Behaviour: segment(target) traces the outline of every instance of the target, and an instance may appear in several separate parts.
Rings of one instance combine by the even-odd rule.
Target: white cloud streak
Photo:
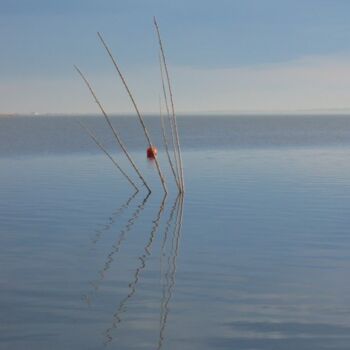
[[[350,108],[350,57],[334,56],[320,56],[316,57],[306,57],[298,60],[280,64],[222,69],[200,69],[185,67],[170,67],[173,79],[176,103],[178,111],[195,113],[215,111],[231,112],[265,112],[282,111],[325,110]],[[21,80],[0,82],[0,100],[1,112],[27,112],[92,113],[99,112],[83,85],[72,71],[72,79],[50,80]],[[157,111],[160,88],[158,68],[154,67],[140,67],[132,72],[125,72],[130,85],[142,110],[147,113]],[[131,113],[132,109],[126,95],[112,70],[108,75],[91,76],[91,79],[102,101],[108,110],[114,113]]]

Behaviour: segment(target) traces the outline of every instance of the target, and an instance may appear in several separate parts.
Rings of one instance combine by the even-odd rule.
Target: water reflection
[[[165,224],[163,234],[160,255],[161,285],[160,317],[157,349],[161,349],[163,345],[169,310],[169,305],[172,297],[175,284],[176,262],[179,251],[179,246],[183,216],[183,196],[178,194],[169,212],[169,216]],[[126,296],[121,299],[113,315],[111,325],[104,331],[104,344],[107,345],[113,341],[118,326],[122,321],[122,314],[126,312],[126,305],[130,301],[137,291],[138,284],[142,273],[147,268],[147,261],[152,253],[152,246],[159,228],[162,216],[166,207],[166,202],[167,196],[165,195],[162,199],[154,219],[152,227],[147,241],[143,249],[142,253],[138,256],[139,264],[133,273],[132,278],[128,286],[129,290]],[[112,250],[107,257],[103,267],[100,271],[98,281],[91,283],[94,290],[83,297],[90,306],[93,292],[97,291],[112,263],[113,263],[115,254],[119,252],[121,245],[137,220],[141,212],[145,207],[149,194],[148,194],[133,213],[124,228],[120,231],[117,242],[113,245]],[[128,206],[136,194],[127,199],[129,200],[116,211],[120,214],[122,209]],[[163,267],[165,255],[167,257],[165,267]],[[170,230],[172,232],[169,243],[169,234]],[[169,250],[168,254],[165,250]]]
[[[128,220],[126,225],[120,230],[116,243],[112,245],[112,249],[106,258],[102,269],[99,270],[99,279],[96,281],[90,283],[93,287],[95,294],[98,290],[100,285],[104,279],[107,272],[110,268],[115,258],[115,256],[119,251],[121,246],[127,235],[131,230],[141,213],[144,209],[147,201],[150,195],[148,192],[146,196],[142,201],[137,207]],[[92,291],[83,297],[87,304],[91,305],[92,299]],[[130,197],[127,203],[129,202],[128,206],[137,193],[136,193]]]
[[[101,239],[102,234],[108,231],[112,226],[116,220],[129,206],[132,201],[140,191],[137,190],[128,198],[126,202],[122,204],[119,208],[110,215],[108,219],[108,223],[104,225],[101,229],[96,229],[95,232],[96,233],[92,240],[92,243],[95,244]]]
[[[162,289],[162,297],[160,311],[160,326],[158,343],[157,350],[162,349],[163,345],[166,326],[169,313],[169,304],[171,300],[175,284],[176,266],[177,257],[179,252],[179,247],[181,232],[183,217],[183,196],[179,195],[175,202],[175,205],[172,210],[170,215],[168,228],[170,226],[174,212],[177,206],[178,208],[176,215],[175,223],[172,240],[170,253],[168,257],[167,264],[167,270],[165,274],[165,283]],[[167,229],[164,234],[164,238],[166,241]]]
[[[112,325],[105,331],[105,345],[111,343],[113,339],[113,331],[117,328],[118,324],[122,322],[121,315],[125,310],[126,303],[131,299],[136,292],[141,272],[146,268],[147,259],[151,254],[152,245],[154,241],[160,222],[161,216],[165,207],[166,195],[164,195],[155,219],[153,221],[153,225],[147,243],[144,247],[143,252],[138,258],[140,262],[139,266],[135,270],[132,281],[129,284],[129,292],[120,302],[118,307],[116,311],[113,315]]]
[[[175,280],[177,259],[179,252],[179,248],[183,216],[183,195],[179,194],[175,199],[171,207],[169,207],[167,220],[165,220],[160,243],[160,283],[159,285],[161,297],[159,303],[159,327],[155,348],[162,349],[165,339],[166,327],[170,309],[169,307],[172,297],[175,285]],[[103,332],[104,338],[103,345],[107,345],[113,342],[119,325],[122,321],[122,315],[126,313],[127,309],[126,307],[138,290],[139,283],[142,273],[146,270],[148,261],[152,254],[152,249],[155,239],[160,228],[163,215],[167,207],[167,195],[164,195],[160,202],[159,207],[154,217],[148,238],[139,256],[137,255],[138,265],[131,275],[127,294],[121,298],[112,316],[111,322],[108,328]],[[132,213],[126,223],[120,230],[117,235],[117,240],[111,247],[110,252],[108,253],[102,266],[98,271],[98,278],[90,283],[92,289],[83,296],[83,300],[90,306],[113,263],[128,235],[139,218],[147,203],[151,193],[148,193]],[[94,245],[101,239],[102,234],[109,230],[115,222],[118,217],[128,208],[139,192],[135,191],[108,219],[108,222],[98,231],[92,241]]]
[[[163,283],[163,264],[164,256],[166,255],[165,250],[168,238],[169,230],[170,230],[176,208],[178,208],[178,206],[177,206],[180,196],[180,194],[175,200],[173,205],[170,211],[170,214],[165,226],[163,234],[163,239],[161,247],[160,260],[160,267],[161,283]]]

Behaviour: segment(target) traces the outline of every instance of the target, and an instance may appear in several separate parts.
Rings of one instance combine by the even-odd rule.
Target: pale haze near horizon
[[[179,112],[197,113],[214,112],[248,112],[350,110],[350,25],[347,18],[350,8],[350,3],[343,1],[310,0],[306,4],[302,1],[277,0],[219,1],[180,1],[176,3],[158,0],[121,2],[107,0],[102,3],[96,0],[63,0],[58,4],[52,1],[34,0],[30,2],[2,0],[0,16],[1,23],[0,40],[1,50],[0,113],[97,113],[98,109],[73,67],[75,63],[87,74],[106,109],[112,113],[133,113],[132,106],[107,56],[97,38],[96,32],[101,31],[116,57],[142,111],[146,113],[158,112],[158,98],[161,92],[156,39],[151,16],[156,15],[160,24],[173,83],[176,106]]]

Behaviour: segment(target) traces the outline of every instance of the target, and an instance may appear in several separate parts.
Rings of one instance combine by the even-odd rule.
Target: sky
[[[160,26],[173,85],[176,108],[179,113],[205,113],[325,111],[350,111],[350,1],[342,0],[171,0],[0,0],[0,113],[95,113],[99,111],[73,66],[77,64],[90,80],[106,110],[111,113],[132,113],[133,109],[106,53],[98,40],[96,32],[100,31],[108,43],[122,70],[140,108],[145,113],[158,112],[161,87],[158,60],[158,48],[152,19],[155,15]]]

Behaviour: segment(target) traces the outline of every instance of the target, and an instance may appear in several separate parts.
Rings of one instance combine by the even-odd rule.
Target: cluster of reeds
[[[162,91],[167,117],[167,123],[164,122],[162,111],[160,111],[161,117],[162,133],[164,145],[167,155],[168,161],[174,177],[179,193],[183,195],[185,187],[184,185],[183,166],[178,129],[170,78],[165,56],[162,40],[160,34],[159,27],[154,17],[154,24],[159,45],[159,58],[160,72],[162,84]],[[77,66],[74,66],[77,71],[82,78],[102,113],[118,144],[133,168],[140,180],[150,193],[151,190],[140,170],[136,165],[124,143],[117,128],[113,126],[110,118],[101,103],[87,78]],[[98,31],[98,37],[109,56],[128,95],[136,113],[148,145],[151,149],[153,145],[143,117],[136,103],[135,99],[115,58],[106,42]],[[126,173],[92,132],[85,126],[83,126],[93,140],[102,151],[111,159],[113,163],[136,191],[138,191],[138,187],[128,174]],[[168,194],[166,179],[160,167],[159,161],[156,156],[154,159],[159,178],[165,194]],[[169,150],[169,145],[166,129],[170,128],[171,142],[173,150],[173,155],[171,156]]]
[[[169,310],[169,306],[175,283],[176,266],[183,216],[183,204],[184,184],[183,167],[178,128],[175,111],[171,83],[158,24],[154,17],[154,24],[159,45],[159,61],[162,95],[160,102],[160,123],[165,152],[177,187],[179,192],[169,213],[169,217],[166,222],[164,230],[161,257],[166,256],[166,245],[170,246],[164,277],[165,281],[162,286],[162,299],[160,305],[160,323],[157,349],[161,349],[163,344],[165,331]],[[98,290],[112,264],[128,235],[141,214],[151,193],[151,189],[134,161],[121,137],[119,130],[114,125],[87,78],[78,67],[74,66],[86,85],[99,108],[118,145],[128,160],[136,174],[148,191],[144,198],[132,213],[120,231],[118,237],[99,272],[99,278],[92,283],[93,291],[87,293],[84,297],[88,304],[92,303],[93,296]],[[138,282],[147,265],[147,261],[151,254],[152,246],[161,223],[161,218],[166,208],[166,200],[168,192],[167,183],[156,156],[155,163],[157,171],[164,193],[158,212],[152,222],[152,227],[147,241],[138,259],[140,263],[136,269],[128,286],[129,290],[127,294],[120,302],[113,316],[111,325],[105,332],[105,345],[113,340],[113,334],[118,325],[122,320],[122,316],[126,305],[137,291]],[[96,144],[113,163],[133,188],[135,192],[109,219],[108,223],[101,230],[97,230],[93,241],[95,245],[99,240],[103,232],[108,231],[118,216],[122,214],[124,210],[128,210],[129,205],[139,192],[138,184],[122,168],[92,131],[80,122],[82,127]],[[97,33],[99,39],[111,60],[126,91],[134,108],[149,148],[154,148],[143,117],[133,95],[119,66],[108,45],[100,33]],[[165,105],[165,115],[164,117],[161,105]],[[172,231],[172,239],[167,239],[170,234]]]

